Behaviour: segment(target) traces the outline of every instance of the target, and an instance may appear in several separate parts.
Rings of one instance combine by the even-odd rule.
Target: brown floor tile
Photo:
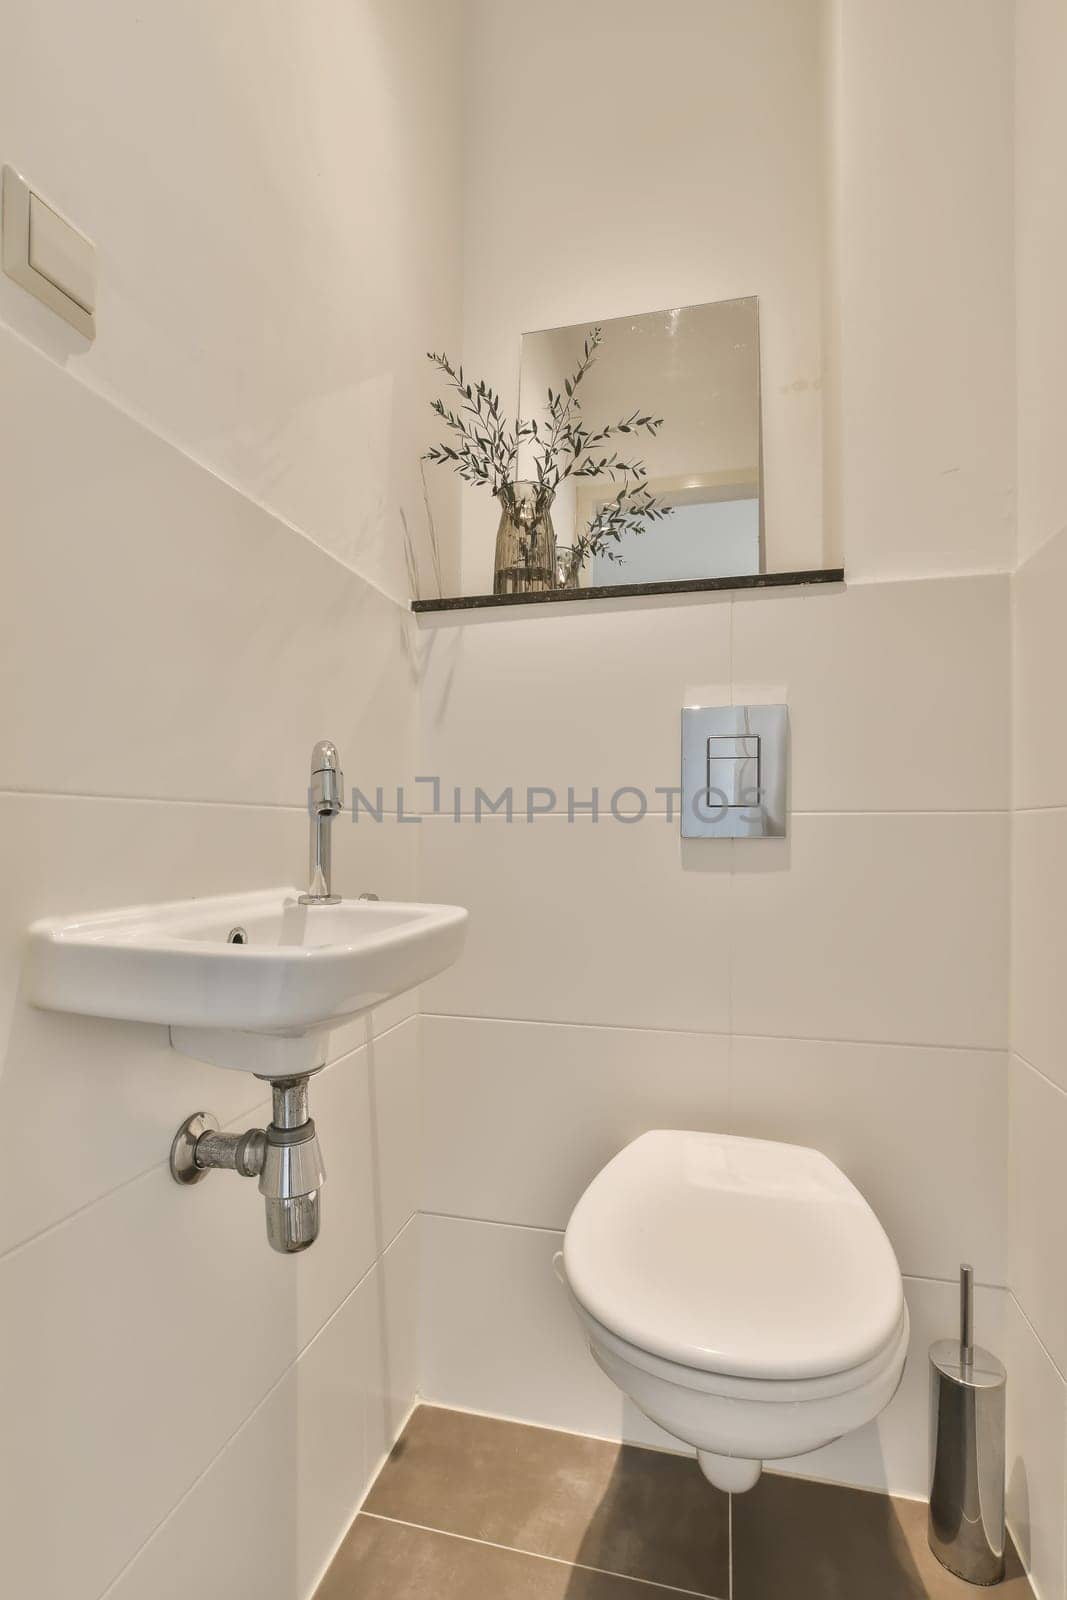
[[[672,1600],[669,1591],[625,1578],[589,1572],[553,1561],[365,1515],[358,1516],[317,1592],[316,1600]]]
[[[933,1557],[926,1542],[926,1504],[766,1472],[752,1491],[733,1499],[734,1600],[868,1600],[973,1600],[984,1591],[951,1575]],[[1032,1592],[1012,1549],[1005,1582],[987,1592],[998,1600],[1032,1600]]]
[[[691,1459],[424,1405],[416,1411],[366,1501],[366,1511],[634,1578],[719,1597],[728,1595],[729,1547],[729,1498],[710,1487]]]

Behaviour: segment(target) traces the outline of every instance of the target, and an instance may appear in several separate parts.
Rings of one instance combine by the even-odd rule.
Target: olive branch
[[[582,417],[580,387],[595,361],[604,334],[598,325],[585,338],[581,359],[559,392],[549,387],[543,421],[505,418],[498,393],[483,381],[472,383],[444,354],[428,353],[428,358],[459,398],[450,405],[437,398],[431,407],[453,437],[429,448],[424,459],[452,468],[465,482],[488,488],[495,497],[512,485],[521,449],[527,445],[533,464],[533,480],[547,499],[569,478],[609,478],[617,487],[615,495],[598,508],[573,546],[576,567],[598,553],[615,562],[625,559],[616,549],[625,534],[641,534],[649,524],[664,519],[672,510],[649,490],[645,465],[637,455],[621,454],[616,441],[622,436],[656,436],[664,421],[636,410],[613,423],[589,428]]]

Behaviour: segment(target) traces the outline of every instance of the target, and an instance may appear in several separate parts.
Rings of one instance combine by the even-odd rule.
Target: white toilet
[[[910,1324],[899,1268],[885,1231],[864,1198],[830,1159],[811,1149],[738,1137],[681,1131],[654,1131],[626,1146],[595,1178],[578,1203],[567,1227],[563,1254],[566,1279],[596,1362],[648,1417],[695,1450],[706,1477],[719,1488],[737,1493],[753,1487],[765,1462],[813,1450],[875,1418],[892,1398],[903,1375]]]

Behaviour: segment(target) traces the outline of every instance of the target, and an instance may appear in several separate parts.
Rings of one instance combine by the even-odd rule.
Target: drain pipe
[[[308,1073],[284,1078],[263,1079],[271,1084],[273,1105],[272,1120],[266,1129],[250,1129],[240,1134],[220,1132],[218,1120],[207,1112],[196,1113],[180,1125],[171,1147],[170,1168],[173,1179],[184,1186],[198,1183],[213,1170],[233,1170],[241,1176],[258,1178],[258,1189],[264,1197],[268,1243],[279,1253],[298,1253],[309,1247],[319,1235],[321,1194],[325,1171],[315,1126],[308,1109]]]

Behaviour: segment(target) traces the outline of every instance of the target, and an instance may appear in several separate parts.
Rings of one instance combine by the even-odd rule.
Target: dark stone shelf
[[[839,567],[792,572],[751,574],[740,576],[647,583],[604,585],[578,589],[507,595],[478,595],[411,601],[414,613],[429,613],[600,600],[608,601],[633,597],[787,587],[821,584],[835,584],[844,582],[844,569]]]

